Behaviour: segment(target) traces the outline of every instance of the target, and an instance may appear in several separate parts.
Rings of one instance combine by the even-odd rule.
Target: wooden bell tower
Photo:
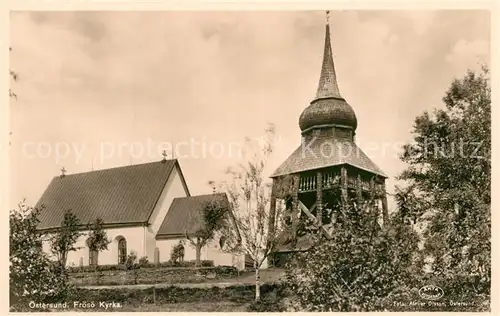
[[[387,200],[385,190],[385,181],[387,177],[355,143],[355,134],[357,126],[357,119],[353,109],[340,94],[331,51],[330,30],[327,10],[327,18],[323,60],[316,97],[302,113],[299,120],[302,138],[301,144],[271,176],[273,183],[271,198],[271,219],[275,216],[277,198],[285,201],[288,222],[294,235],[297,251],[308,247],[306,238],[300,235],[301,226],[306,221],[313,222],[326,238],[331,238],[331,231],[338,215],[334,210],[339,205],[353,199],[359,205],[369,202],[378,204],[382,210],[382,219],[385,224],[388,219]],[[290,251],[285,242],[278,248],[278,252]]]

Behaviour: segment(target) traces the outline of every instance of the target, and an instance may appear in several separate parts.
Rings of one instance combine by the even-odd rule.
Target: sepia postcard
[[[93,6],[91,10],[12,10],[9,15],[9,68],[8,131],[1,149],[8,161],[6,200],[9,211],[9,312],[491,312],[492,121],[491,104],[492,15],[490,9],[410,9],[384,10],[329,7],[289,10],[106,10]]]

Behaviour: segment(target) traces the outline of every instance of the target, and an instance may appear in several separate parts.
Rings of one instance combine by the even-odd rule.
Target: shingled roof
[[[71,210],[84,226],[100,217],[106,226],[142,225],[147,223],[165,186],[174,168],[178,168],[179,173],[186,190],[185,182],[177,160],[166,160],[162,161],[114,168],[88,172],[54,177],[36,205],[37,208],[44,207],[40,214],[39,230],[58,229],[66,211]]]
[[[157,232],[156,239],[163,239],[184,237],[186,233],[191,234],[203,227],[203,210],[206,205],[214,201],[220,202],[224,206],[228,207],[230,217],[234,216],[229,208],[229,202],[226,193],[218,193],[216,194],[211,194],[186,197],[175,198],[172,203],[162,224]]]
[[[334,138],[318,138],[309,143],[305,143],[300,145],[271,176],[271,178],[295,173],[338,165],[347,164],[355,167],[381,176],[387,178],[384,172],[376,165],[371,160],[353,141],[341,140]]]

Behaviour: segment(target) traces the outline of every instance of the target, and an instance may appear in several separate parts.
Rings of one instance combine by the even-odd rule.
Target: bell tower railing
[[[298,189],[300,193],[311,192],[315,191],[317,188],[317,174],[306,173],[300,175],[299,181],[299,185]],[[321,173],[322,189],[329,189],[336,185],[340,185],[340,176],[339,172],[327,171]],[[355,189],[359,185],[361,188],[361,190],[367,192],[371,190],[370,185],[371,187],[370,180],[366,178],[362,178],[358,180],[358,178],[350,174],[347,178],[347,187],[350,189]],[[384,186],[375,182],[375,189],[380,190]]]

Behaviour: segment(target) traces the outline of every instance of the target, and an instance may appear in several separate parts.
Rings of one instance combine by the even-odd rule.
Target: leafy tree
[[[103,227],[103,223],[102,219],[98,218],[93,223],[88,225],[89,235],[87,241],[87,245],[90,251],[95,251],[97,256],[100,251],[107,250],[108,246],[112,241],[107,238],[107,234]],[[97,257],[96,262],[98,263]]]
[[[9,218],[10,230],[10,264],[9,269],[10,301],[10,305],[16,307],[26,308],[26,304],[30,301],[42,302],[47,301],[54,301],[58,299],[63,299],[71,288],[67,275],[64,270],[53,264],[48,257],[42,250],[42,234],[36,229],[39,222],[38,217],[41,209],[36,209],[29,206],[23,201],[19,205],[17,210],[11,210]]]
[[[454,286],[455,290],[460,292],[469,291],[476,294],[483,293],[489,294],[491,265],[490,260],[491,188],[491,94],[489,70],[484,66],[481,72],[468,71],[463,78],[454,80],[443,98],[445,107],[434,111],[433,115],[426,112],[416,118],[413,129],[414,142],[406,145],[401,159],[410,165],[399,177],[407,183],[404,207],[416,219],[425,224],[424,235],[425,239],[424,250],[426,256],[432,259],[431,266],[434,276],[440,278],[445,282],[455,283],[459,280],[468,280]]]
[[[224,199],[217,195],[214,195],[214,198],[203,206],[202,213],[202,219],[200,227],[193,233],[186,232],[185,234],[186,238],[196,251],[196,259],[195,266],[201,266],[201,251],[209,242],[213,240],[216,235],[226,224],[226,220],[229,213],[228,205],[224,203]],[[192,221],[198,222],[199,218],[193,218]]]
[[[273,152],[275,129],[271,124],[265,131],[265,136],[262,142],[256,146],[248,139],[247,144],[247,162],[236,167],[226,170],[231,179],[222,185],[228,194],[234,225],[226,225],[225,237],[226,251],[249,255],[254,262],[256,284],[255,293],[255,301],[260,300],[260,270],[265,261],[278,245],[278,238],[283,228],[282,222],[283,208],[278,206],[275,214],[271,215],[270,210],[271,183],[267,179],[265,172],[268,159]]]
[[[76,215],[69,210],[65,214],[60,227],[56,232],[48,236],[51,251],[54,256],[56,256],[57,260],[62,267],[65,267],[66,265],[68,253],[71,251],[76,251],[80,248],[74,246],[77,241],[79,237],[84,234],[80,231],[80,222]]]
[[[377,221],[380,215],[380,210],[371,203],[366,203],[361,207],[352,202],[348,206],[342,206],[342,216],[334,224],[334,229],[330,231],[334,240],[328,240],[317,234],[312,239],[312,247],[306,251],[298,252],[287,265],[285,276],[286,283],[295,296],[295,309],[310,311],[371,311],[384,310],[388,308],[384,299],[403,286],[412,285],[412,265],[418,245],[418,236],[409,225],[405,225],[398,214],[393,214],[388,225],[381,227]]]

